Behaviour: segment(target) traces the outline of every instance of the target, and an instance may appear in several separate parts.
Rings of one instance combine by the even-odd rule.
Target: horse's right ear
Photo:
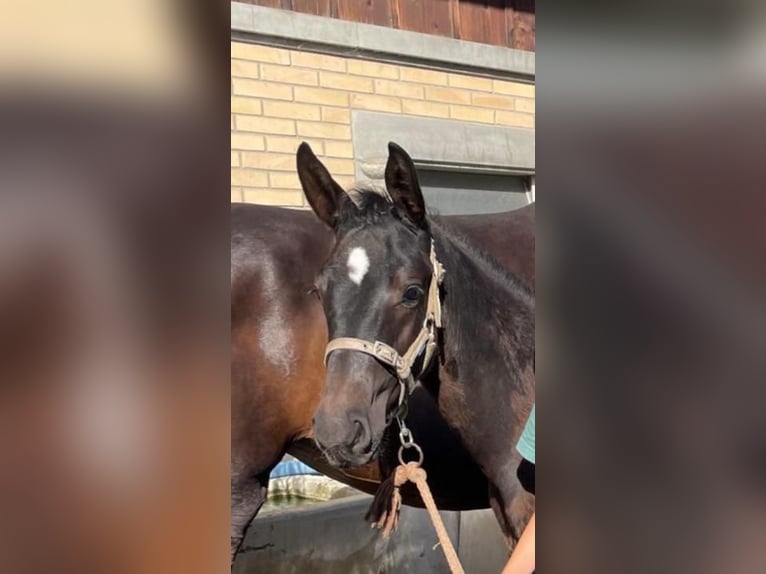
[[[337,212],[341,197],[346,193],[343,189],[332,177],[329,172],[316,156],[308,144],[304,142],[299,145],[296,157],[298,175],[305,195],[315,214],[330,227],[334,229],[337,219]]]

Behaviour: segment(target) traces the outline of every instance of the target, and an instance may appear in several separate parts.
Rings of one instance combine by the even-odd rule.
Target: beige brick
[[[296,189],[302,189],[297,173],[293,172],[269,172],[269,185],[275,188]]]
[[[231,149],[236,150],[252,150],[261,151],[265,149],[264,137],[261,135],[249,134],[231,133]]]
[[[372,93],[374,89],[372,79],[329,72],[321,71],[319,74],[319,82],[321,86],[338,90]]]
[[[231,169],[231,185],[236,186],[255,187],[268,185],[268,177],[266,172],[246,169]]]
[[[242,152],[242,163],[243,167],[255,168],[263,170],[292,171],[296,170],[296,161],[295,154],[266,153],[262,152]]]
[[[304,196],[302,191],[291,189],[244,189],[244,202],[289,207],[298,207],[304,205]]]
[[[354,175],[355,171],[354,166],[354,161],[350,159],[324,158],[322,160],[324,164],[333,176],[338,175]]]
[[[271,99],[292,100],[292,87],[277,83],[256,80],[240,79],[235,78],[232,80],[233,86],[233,95],[261,97]]]
[[[420,83],[439,85],[447,85],[447,73],[436,71],[417,68],[401,68],[401,80]]]
[[[324,156],[329,157],[346,158],[350,159],[354,157],[353,146],[352,142],[330,141],[324,143]]]
[[[267,116],[285,118],[297,119],[320,120],[320,107],[315,105],[278,101],[263,101],[263,114]]]
[[[387,96],[372,95],[352,94],[350,104],[352,108],[370,110],[401,113],[402,108],[400,99]]]
[[[514,97],[504,95],[487,93],[472,93],[472,103],[477,106],[489,107],[490,108],[506,110],[514,110]]]
[[[445,104],[428,101],[403,100],[402,105],[404,114],[424,116],[447,118],[449,117],[449,106]]]
[[[345,125],[337,124],[297,121],[297,131],[298,135],[303,136],[319,138],[333,139],[350,140],[351,136],[350,127]]]
[[[351,189],[356,183],[356,178],[353,176],[348,176],[338,175],[334,176],[334,180],[345,190]]]
[[[350,112],[348,109],[332,107],[323,107],[321,109],[321,119],[326,122],[350,124]]]
[[[425,91],[425,100],[457,104],[471,104],[471,92],[453,88],[431,87],[427,87]]]
[[[449,86],[458,87],[475,90],[491,92],[493,88],[493,79],[487,78],[454,74],[450,73],[449,76]]]
[[[255,61],[281,64],[285,65],[290,63],[290,54],[287,50],[260,45],[237,42],[231,42],[231,58],[241,59]]]
[[[261,99],[257,99],[241,97],[232,97],[231,102],[231,112],[238,114],[260,115],[262,111]]]
[[[535,86],[531,84],[526,84],[497,80],[493,80],[493,92],[524,97],[533,98],[535,97]]]
[[[350,74],[369,76],[377,78],[399,79],[399,67],[387,64],[362,60],[348,60],[347,69]]]
[[[294,120],[272,118],[268,118],[260,116],[237,116],[236,126],[237,130],[257,132],[267,134],[274,134],[293,135],[296,133]]]
[[[243,201],[243,194],[241,188],[231,188],[231,202],[234,203],[238,203]]]
[[[379,94],[394,96],[404,98],[419,99],[423,99],[424,95],[424,91],[423,87],[416,85],[402,82],[386,80],[375,80],[375,92]]]
[[[315,153],[321,156],[324,148],[322,140],[308,139],[301,137],[288,137],[268,136],[266,139],[266,149],[271,152],[288,153],[294,156],[300,144],[305,141],[311,146]]]
[[[496,123],[498,124],[517,127],[534,128],[535,126],[535,116],[530,114],[507,111],[496,111]]]
[[[327,105],[342,106],[348,106],[348,94],[344,92],[335,90],[300,87],[294,87],[295,101]]]
[[[282,83],[314,86],[318,85],[318,74],[316,71],[290,67],[286,66],[277,66],[261,64],[260,73],[262,79]]]
[[[291,54],[291,65],[316,69],[321,69],[339,72],[346,72],[346,61],[342,58],[321,54],[316,54],[307,52],[293,51]]]
[[[238,167],[241,165],[240,162],[240,155],[238,151],[231,151],[231,167]]]
[[[515,110],[522,112],[535,113],[535,100],[526,98],[516,98],[515,105]]]
[[[231,77],[250,78],[255,79],[259,78],[259,64],[255,62],[240,60],[231,60]]]
[[[456,119],[472,122],[487,123],[494,123],[495,118],[493,110],[466,106],[451,105],[450,108],[450,117]]]

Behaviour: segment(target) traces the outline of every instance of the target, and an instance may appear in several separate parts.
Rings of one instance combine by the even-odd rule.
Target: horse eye
[[[423,294],[423,290],[420,286],[416,285],[409,285],[404,292],[402,302],[406,305],[412,306],[416,304],[420,299]]]

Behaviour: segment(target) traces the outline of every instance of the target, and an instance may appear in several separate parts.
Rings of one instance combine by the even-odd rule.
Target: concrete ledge
[[[386,62],[465,72],[533,83],[535,76],[535,54],[531,52],[360,23],[247,4],[231,2],[231,23],[232,39],[292,47],[308,50],[368,58]]]
[[[404,147],[418,166],[426,166],[438,169],[519,175],[532,175],[535,168],[535,131],[530,129],[478,124],[456,120],[425,118],[364,111],[352,111],[352,131],[357,180],[374,182],[382,180],[387,154],[387,143],[393,141]]]

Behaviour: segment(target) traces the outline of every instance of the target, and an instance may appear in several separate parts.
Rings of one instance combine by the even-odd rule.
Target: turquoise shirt
[[[523,458],[535,465],[535,407],[534,405],[521,436],[517,444],[517,449]]]

